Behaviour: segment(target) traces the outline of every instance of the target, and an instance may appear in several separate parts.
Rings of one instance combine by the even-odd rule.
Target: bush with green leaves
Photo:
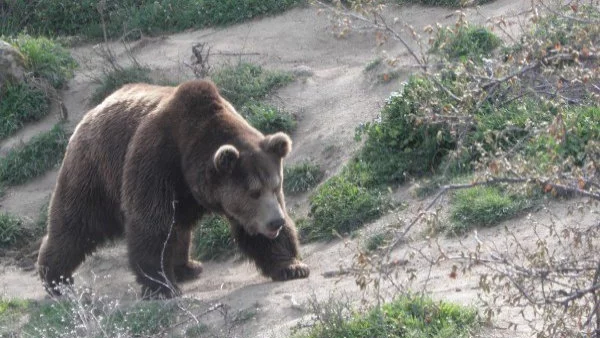
[[[126,84],[135,83],[153,83],[153,80],[149,77],[150,70],[149,68],[137,65],[128,67],[115,69],[106,72],[96,81],[100,84],[95,90],[90,100],[92,103],[97,104],[101,102],[112,93]]]
[[[9,246],[16,243],[18,240],[22,239],[25,235],[23,227],[23,223],[21,219],[17,217],[7,213],[0,213],[0,248]]]
[[[389,207],[389,202],[379,191],[365,188],[357,184],[349,177],[343,173],[328,179],[310,198],[310,218],[300,230],[304,238],[308,240],[333,239],[336,233],[343,235],[352,232],[364,224],[381,216]]]
[[[14,38],[7,40],[12,44],[24,55],[27,67],[34,77],[46,79],[54,88],[61,88],[65,86],[68,80],[74,76],[74,70],[77,66],[77,62],[74,60],[69,51],[53,40],[43,37],[35,37],[21,34]]]
[[[398,338],[413,337],[444,338],[464,338],[471,337],[478,331],[479,325],[477,313],[475,309],[445,302],[437,302],[422,296],[405,295],[373,309],[366,313],[349,312],[337,303],[331,302],[318,308],[316,315],[316,323],[307,333],[296,335],[297,338],[347,338],[380,337]]]
[[[220,258],[226,258],[234,253],[236,249],[233,238],[231,234],[229,222],[226,218],[216,215],[210,215],[201,220],[194,231],[193,236],[193,256],[198,259],[205,260]]]
[[[453,28],[448,27],[439,29],[435,38],[431,51],[437,53],[443,53],[452,59],[475,60],[481,60],[482,57],[489,56],[493,50],[499,47],[503,41],[488,29],[480,26],[459,25]]]
[[[43,91],[33,85],[26,83],[17,83],[7,82],[0,92],[0,139],[6,138],[22,128],[25,123],[36,121],[42,118],[48,114],[50,109],[49,100]]]
[[[254,127],[265,134],[271,134],[277,132],[291,133],[296,128],[296,121],[292,115],[271,105],[263,103],[254,102],[242,107],[241,112],[245,119]]]
[[[555,131],[535,138],[531,138],[527,143],[526,150],[530,158],[536,158],[542,168],[553,165],[556,161],[560,160],[566,165],[573,168],[582,166],[586,163],[590,163],[596,160],[597,152],[591,148],[598,147],[598,140],[600,140],[600,107],[580,107],[567,110],[559,114],[548,128]]]
[[[68,141],[68,135],[61,124],[57,124],[49,131],[36,136],[27,143],[16,147],[10,150],[6,156],[0,159],[0,185],[16,185],[21,184],[32,178],[36,177],[55,167],[61,163]]]
[[[293,80],[293,77],[288,73],[276,71],[268,71],[257,65],[244,62],[231,66],[226,66],[213,73],[211,77],[220,90],[221,94],[231,102],[233,106],[239,109],[246,105],[262,99],[272,91],[287,84]]]
[[[306,161],[296,165],[284,167],[284,179],[283,186],[285,193],[289,194],[305,192],[314,187],[323,179],[324,173],[318,165]]]
[[[449,150],[454,149],[455,143],[446,125],[442,124],[427,123],[425,116],[426,112],[421,109],[421,103],[423,98],[431,96],[434,91],[434,85],[429,80],[419,77],[411,77],[401,93],[390,96],[381,114],[380,121],[367,123],[357,131],[357,136],[367,138],[356,160],[353,165],[360,176],[359,181],[368,186],[404,182],[407,176],[419,176],[434,172],[437,167]],[[448,99],[438,92],[441,96],[440,101]]]

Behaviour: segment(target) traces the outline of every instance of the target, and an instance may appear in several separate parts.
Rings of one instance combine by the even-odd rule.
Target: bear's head
[[[282,187],[283,179],[282,160],[291,150],[292,144],[291,139],[285,133],[276,133],[264,137],[259,143],[258,147],[246,147],[239,149],[230,144],[221,145],[213,155],[213,168],[217,178],[218,184],[214,186],[213,197],[217,199],[221,209],[227,216],[243,226],[248,233],[252,235],[261,234],[272,239],[276,238],[286,221],[286,213]]]

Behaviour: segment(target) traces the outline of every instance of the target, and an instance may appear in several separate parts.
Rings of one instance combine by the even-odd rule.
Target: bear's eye
[[[261,193],[260,190],[252,190],[254,191],[250,191],[250,197],[254,199],[256,199],[260,198]]]

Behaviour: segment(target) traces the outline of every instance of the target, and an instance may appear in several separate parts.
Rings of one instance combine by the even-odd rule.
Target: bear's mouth
[[[269,239],[273,239],[277,238],[281,230],[281,228],[279,228],[279,229],[271,231],[268,231],[262,234]]]

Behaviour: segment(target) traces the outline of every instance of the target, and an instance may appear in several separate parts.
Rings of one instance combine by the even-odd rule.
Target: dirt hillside
[[[378,47],[371,32],[354,32],[343,38],[336,38],[332,33],[332,25],[327,15],[312,8],[298,8],[279,15],[221,29],[208,29],[155,38],[145,38],[131,46],[133,53],[139,62],[155,70],[154,76],[167,78],[176,82],[192,78],[194,73],[185,65],[190,63],[192,45],[199,42],[207,43],[213,52],[210,61],[213,67],[242,60],[257,63],[267,68],[291,71],[299,75],[294,82],[278,91],[270,100],[298,117],[298,126],[293,135],[294,149],[288,163],[311,159],[326,169],[328,176],[336,172],[358,147],[353,135],[357,125],[375,119],[389,93],[398,90],[411,73],[416,71],[414,62],[400,46],[392,41]],[[311,269],[310,279],[281,283],[274,283],[260,276],[251,264],[238,259],[221,262],[205,262],[205,271],[199,280],[183,286],[185,296],[209,303],[224,303],[235,311],[250,311],[255,313],[252,319],[232,329],[231,336],[244,337],[287,337],[290,328],[306,316],[306,301],[313,295],[321,300],[344,293],[352,299],[360,299],[361,293],[350,275],[331,277],[334,271],[351,265],[355,246],[361,241],[360,236],[346,244],[341,241],[303,245],[302,255]],[[138,288],[128,268],[124,245],[117,243],[100,250],[80,267],[76,276],[77,283],[91,286],[97,294],[109,294],[113,297],[133,298],[130,290]],[[74,127],[88,108],[88,100],[95,85],[92,80],[101,62],[92,44],[71,49],[73,54],[81,64],[81,68],[62,95],[69,114],[70,127]],[[34,220],[52,192],[57,172],[53,171],[22,186],[11,188],[1,202],[1,209]],[[419,271],[418,276],[424,280],[430,275],[428,287],[436,298],[474,305],[477,300],[477,278],[473,276],[452,280],[447,277],[450,266],[441,265],[430,271]],[[46,296],[30,263],[20,265],[4,262],[0,267],[0,295],[40,300]],[[510,29],[517,31],[530,1],[499,0],[483,6],[466,10],[470,21],[485,24],[492,17],[507,16]],[[419,31],[428,24],[455,22],[455,10],[416,6],[388,7],[388,16],[413,26]],[[369,62],[381,55],[400,56],[400,78],[385,84],[378,83],[363,70]],[[415,200],[409,192],[410,186],[400,187],[395,196],[409,205],[406,209],[388,215],[364,229],[368,232],[412,217],[426,201]],[[41,130],[50,129],[57,117],[51,117],[29,127],[0,146],[0,150],[21,140],[25,141]],[[288,198],[288,205],[297,216],[306,212],[307,196]],[[527,239],[527,220],[509,221]],[[413,229],[413,247],[426,245],[419,235],[421,229]],[[392,254],[400,260],[407,255],[408,246],[401,246]],[[124,63],[128,59],[121,45],[115,42],[113,47]],[[479,233],[482,238],[497,236],[500,230],[491,229]],[[459,246],[450,239],[441,239],[450,251]],[[502,336],[503,330],[492,330],[484,336]],[[590,222],[566,215],[562,220]],[[506,336],[522,335],[527,331],[519,331]]]

